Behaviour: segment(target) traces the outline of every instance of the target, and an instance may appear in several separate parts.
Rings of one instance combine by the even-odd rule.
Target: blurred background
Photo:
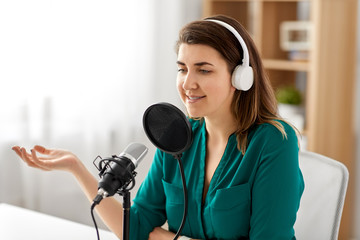
[[[30,168],[19,159],[11,149],[14,144],[30,148],[37,143],[49,147],[68,149],[76,154],[94,174],[99,174],[92,161],[99,155],[103,157],[121,153],[130,142],[142,142],[151,150],[138,168],[137,185],[131,192],[134,196],[151,163],[153,154],[155,149],[146,137],[142,127],[142,116],[147,107],[156,102],[169,102],[182,107],[176,89],[176,56],[174,47],[179,29],[187,22],[199,19],[211,11],[203,0],[142,0],[122,1],[108,0],[104,1],[84,0],[35,0],[31,1],[19,0],[0,0],[0,198],[0,202],[23,207],[85,224],[92,225],[90,214],[90,204],[71,175],[63,172],[44,172]],[[352,61],[355,67],[354,80],[350,86],[354,93],[349,107],[351,112],[352,132],[355,137],[352,141],[354,154],[350,162],[352,183],[351,227],[347,236],[352,239],[360,239],[360,219],[359,174],[360,147],[358,123],[360,119],[360,63],[359,40],[354,39],[357,48],[350,49],[356,56]],[[309,85],[297,80],[304,77],[303,65],[299,65],[300,72],[296,76],[296,85],[302,94]],[[302,129],[309,116],[305,116],[305,120],[297,117],[294,121]],[[306,101],[306,107],[312,106],[314,98],[308,97]],[[302,146],[306,150],[307,138],[304,133]],[[271,67],[272,62],[266,62],[272,70],[278,67]],[[346,48],[346,46],[333,46],[333,48]],[[309,16],[299,13],[306,20]],[[257,29],[252,24],[249,28]],[[309,8],[306,4],[302,8]]]

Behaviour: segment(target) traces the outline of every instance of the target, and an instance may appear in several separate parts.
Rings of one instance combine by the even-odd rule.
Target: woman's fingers
[[[22,147],[21,149],[20,147],[21,158],[26,161],[29,162],[30,161],[31,162],[30,158],[29,160],[29,155],[26,150],[26,149]]]
[[[78,160],[75,155],[74,155],[69,152],[63,150],[53,149],[48,149],[40,145],[36,145],[32,150],[31,148],[31,153],[28,153],[24,147],[15,146],[12,148],[21,159],[25,162],[31,167],[37,168],[48,171],[53,170],[66,170],[68,171],[72,169]]]
[[[52,150],[48,149],[47,149],[44,147],[39,145],[35,145],[34,148],[34,150],[42,154],[47,155],[51,154],[52,152]]]
[[[33,163],[35,162],[31,160],[30,155],[31,154],[28,154],[25,148],[21,148],[20,150],[21,154],[21,158],[28,164],[28,166],[37,168],[38,167],[36,163]]]
[[[20,147],[19,146],[15,146],[11,148],[13,149],[11,150],[14,150],[16,154],[20,157],[21,157]]]
[[[22,150],[19,146],[15,146],[11,149],[14,150],[17,155],[24,161],[26,162],[26,158],[25,160],[23,156]]]
[[[27,153],[25,148],[17,146],[15,146],[12,148],[19,157],[29,166],[34,168],[38,168],[44,170],[50,170],[38,164],[39,162],[38,160],[37,162],[37,163],[32,160],[33,156],[31,154]],[[35,159],[37,160],[39,159]]]
[[[31,151],[31,159],[33,163],[37,165],[37,167],[42,169],[43,170],[48,170],[48,171],[52,169],[47,166],[48,165],[46,161],[43,161],[38,158],[36,154],[36,152],[33,148]]]

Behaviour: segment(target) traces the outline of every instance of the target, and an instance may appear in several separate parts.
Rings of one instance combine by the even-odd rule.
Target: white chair
[[[344,164],[319,154],[301,151],[299,157],[300,168],[302,171],[305,183],[305,188],[300,203],[300,207],[297,215],[297,219],[294,227],[297,240],[337,240],[342,212],[346,193],[349,176],[348,171]]]

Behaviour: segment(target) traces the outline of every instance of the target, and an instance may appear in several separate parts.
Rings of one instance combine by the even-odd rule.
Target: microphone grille
[[[130,143],[126,148],[123,153],[120,154],[120,156],[124,156],[128,158],[132,161],[136,168],[141,160],[142,160],[148,151],[148,148],[144,145],[140,143]]]

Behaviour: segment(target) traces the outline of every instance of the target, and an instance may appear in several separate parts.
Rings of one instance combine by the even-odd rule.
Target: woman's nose
[[[197,88],[197,83],[196,79],[190,71],[189,71],[184,78],[183,83],[183,89],[185,90],[189,90]]]

